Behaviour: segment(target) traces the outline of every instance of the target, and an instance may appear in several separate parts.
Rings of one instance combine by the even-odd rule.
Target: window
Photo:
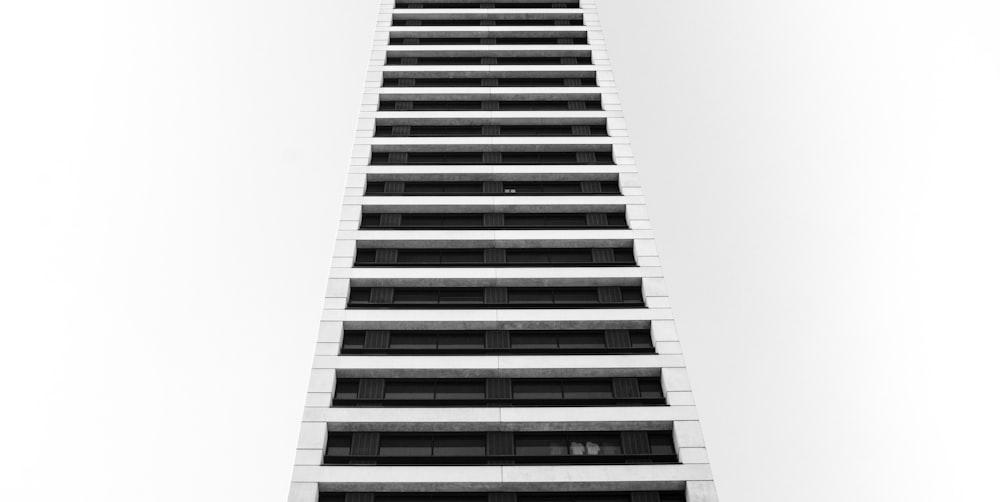
[[[557,492],[543,492],[491,493],[484,492],[466,493],[440,492],[403,493],[397,492],[351,493],[354,500],[369,500],[366,496],[370,495],[375,502],[487,502],[494,499],[491,495],[500,495],[511,502],[632,502],[633,492],[624,491],[610,492],[582,492],[561,491]],[[645,500],[651,502],[685,502],[685,491],[670,491],[668,492],[634,492]],[[319,502],[346,502],[348,494],[343,492],[319,492]]]
[[[550,181],[539,182],[535,181],[430,182],[414,181],[395,181],[391,191],[387,191],[387,183],[369,181],[366,188],[366,195],[417,196],[466,195],[488,194],[493,195],[569,195],[592,194],[620,194],[617,181],[574,181],[570,182]]]
[[[515,455],[529,457],[560,456],[603,456],[622,455],[620,435],[612,434],[598,434],[588,433],[586,434],[533,435],[525,434],[515,440]]]
[[[568,77],[564,78],[550,77],[510,77],[493,79],[489,78],[445,77],[384,77],[383,82],[383,87],[597,87],[596,77]]]
[[[583,227],[596,228],[627,228],[625,213],[442,213],[405,213],[394,215],[378,213],[363,213],[359,227],[363,229],[380,228],[422,229],[509,228],[579,228]],[[485,215],[491,215],[490,225],[486,223]],[[503,215],[496,218],[492,215]]]
[[[354,400],[358,398],[358,388],[359,384],[357,380],[344,380],[342,381],[338,381],[336,385],[336,390],[334,398],[337,400]]]
[[[532,57],[528,56],[507,57],[485,56],[464,57],[460,56],[433,56],[408,55],[404,56],[387,56],[385,65],[433,65],[437,66],[444,65],[590,65],[592,61],[590,56],[571,56],[565,57],[553,56],[549,57],[539,56]]]
[[[583,26],[583,19],[578,17],[538,18],[519,19],[515,18],[509,19],[463,18],[445,19],[422,16],[418,19],[402,19],[394,16],[393,26],[479,26],[484,25],[507,26]]]
[[[386,434],[382,434],[378,450],[378,456],[415,457],[424,457],[433,455],[433,442],[432,437],[425,436],[392,435]]]
[[[486,331],[470,330],[430,331],[416,330],[373,331],[370,337],[360,330],[347,330],[344,334],[342,352],[346,354],[435,354],[439,355],[491,353],[534,354],[589,354],[612,353],[653,353],[653,347],[649,330],[645,329],[629,330],[520,330],[491,332],[491,345],[486,345]]]
[[[579,126],[551,124],[539,125],[453,125],[445,126],[412,124],[403,126],[377,125],[375,131],[375,137],[474,137],[497,136],[520,137],[551,136],[608,136],[605,124],[595,124],[587,126]],[[578,183],[575,190],[579,191]]]
[[[452,434],[411,435],[387,434],[381,434],[378,453],[378,457],[485,457],[485,437],[481,434],[472,435]]]
[[[457,406],[604,406],[612,404],[637,406],[666,404],[659,377],[626,378],[596,377],[592,378],[463,378],[420,379],[402,378],[368,378],[364,379],[342,378],[337,380],[332,407],[355,406],[418,407]]]
[[[351,436],[346,434],[331,434],[328,439],[327,443],[326,454],[328,456],[347,456],[350,454],[351,446]]]
[[[563,490],[556,492],[537,492],[493,493],[481,492],[469,493],[435,492],[405,493],[395,492],[351,493],[353,500],[370,500],[366,496],[370,495],[374,502],[486,502],[495,498],[490,495],[501,495],[511,502],[632,502],[633,492],[622,491],[612,492],[576,492]],[[641,500],[652,502],[685,502],[685,494],[682,490],[663,492],[634,492],[642,496]],[[319,492],[319,502],[346,502],[348,494],[343,492]]]
[[[578,101],[556,100],[493,101],[465,100],[459,101],[452,100],[426,101],[396,101],[382,100],[379,105],[379,111],[451,111],[474,110],[486,110],[490,103],[495,103],[496,110],[505,111],[513,111],[574,110],[601,110],[602,108],[600,100],[586,100]]]
[[[441,432],[410,432],[406,433],[386,432],[329,432],[324,465],[341,465],[355,463],[366,463],[380,465],[486,465],[496,456],[514,464],[619,464],[623,463],[646,464],[676,463],[677,459],[670,431],[622,431],[618,432],[590,431],[568,431],[564,432],[489,432],[467,433]],[[631,438],[628,444],[622,440],[626,435]],[[637,446],[624,447],[631,442]],[[513,452],[512,456],[503,453]]]
[[[460,249],[396,249],[392,248],[370,249],[357,249],[355,265],[361,267],[416,267],[487,266],[492,267],[515,266],[519,267],[532,266],[630,266],[635,264],[631,249],[596,248],[482,248]]]
[[[410,307],[437,308],[464,308],[485,306],[491,308],[585,308],[589,307],[616,308],[640,307],[644,305],[640,288],[635,286],[617,287],[565,287],[551,288],[537,287],[515,288],[380,288],[352,287],[349,297],[348,307],[406,308]]]
[[[506,152],[488,152],[442,151],[440,152],[373,152],[370,161],[371,165],[473,165],[486,164],[509,165],[527,165],[531,164],[544,165],[614,165],[611,151],[586,151]]]

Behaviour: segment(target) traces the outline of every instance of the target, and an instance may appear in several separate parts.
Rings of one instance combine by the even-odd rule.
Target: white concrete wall
[[[717,498],[643,196],[596,9],[596,0],[581,0],[581,9],[555,9],[547,12],[583,14],[585,26],[491,27],[391,27],[393,0],[382,0],[369,66],[324,307],[293,475],[289,502],[315,502],[319,491],[424,490],[518,491],[523,490],[662,490],[686,488],[688,502],[716,502]],[[524,466],[322,466],[323,448],[328,430],[481,430],[499,424],[529,431],[570,424],[592,429],[673,429],[680,465]],[[669,407],[452,408],[330,408],[336,377],[423,376],[660,375]],[[473,329],[651,327],[656,355],[564,356],[339,356],[339,349],[344,326],[351,329],[426,328]],[[361,286],[431,284],[440,285],[641,284],[648,309],[379,310],[347,310],[346,301],[351,284]],[[598,268],[351,268],[357,243],[411,247],[451,241],[508,242],[535,241],[538,246],[633,245],[638,266]],[[509,211],[557,211],[565,209],[625,209],[629,228],[609,230],[459,230],[439,231],[359,230],[362,212],[473,211],[499,206]],[[623,195],[552,197],[365,197],[366,176],[404,175],[411,180],[467,175],[496,179],[511,175],[563,177],[581,173],[601,179],[618,178]],[[616,165],[556,166],[368,166],[372,148],[395,150],[400,145],[530,145],[612,145]],[[531,118],[559,119],[574,118],[608,125],[608,137],[544,138],[489,137],[443,138],[373,137],[376,121],[433,119],[439,122],[473,119],[497,121]],[[558,111],[512,111],[402,112],[377,110],[379,96],[547,94],[600,97],[604,110]],[[484,72],[590,72],[597,76],[598,88],[380,88],[383,70],[410,74],[459,71]],[[593,66],[385,66],[386,54],[444,51],[591,51]],[[588,45],[388,46],[389,33],[504,32],[587,31]],[[456,11],[429,8],[405,11],[415,17]],[[519,9],[468,9],[460,12],[518,14]]]

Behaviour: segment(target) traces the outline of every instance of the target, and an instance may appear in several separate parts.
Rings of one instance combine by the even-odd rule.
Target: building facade
[[[382,0],[293,474],[290,502],[714,502],[717,498],[632,152],[593,0],[546,2],[534,0]]]

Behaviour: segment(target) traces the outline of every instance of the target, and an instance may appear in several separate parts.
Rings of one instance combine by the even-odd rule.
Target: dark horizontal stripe
[[[379,106],[379,111],[461,111],[465,110],[508,111],[578,110],[602,110],[600,100],[584,100],[580,101],[558,100],[493,101],[471,100],[409,101],[397,101],[382,100]]]

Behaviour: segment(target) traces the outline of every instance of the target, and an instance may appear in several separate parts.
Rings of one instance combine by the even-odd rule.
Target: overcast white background
[[[645,1],[603,0],[599,7],[653,217],[720,494],[724,502],[998,500],[998,416],[1000,148],[1000,9],[994,1]],[[0,500],[130,501],[284,501],[376,9],[372,1],[109,1],[4,2],[0,9],[0,337]]]

